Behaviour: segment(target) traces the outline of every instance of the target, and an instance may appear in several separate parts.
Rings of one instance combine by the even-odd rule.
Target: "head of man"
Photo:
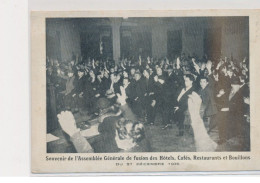
[[[110,68],[110,72],[113,73],[115,72],[115,70],[112,66],[112,68]]]
[[[140,71],[136,71],[134,75],[134,79],[137,81],[140,80],[141,76],[141,75]]]
[[[71,62],[70,60],[70,65],[73,66],[75,65],[75,61],[73,59]]]
[[[114,83],[115,82],[116,83],[121,79],[121,75],[119,74],[118,73],[115,77]]]
[[[157,67],[156,70],[157,75],[160,76],[162,75],[162,69],[159,67]]]
[[[84,71],[80,69],[79,71],[78,69],[78,77],[80,78],[84,75]]]
[[[128,77],[128,74],[124,69],[123,73],[123,77],[126,78]]]
[[[232,68],[228,68],[227,73],[228,76],[231,77],[233,76],[233,72]]]
[[[73,77],[74,75],[74,74],[73,70],[69,70],[68,73],[68,77]]]
[[[204,70],[204,74],[203,72],[204,77],[206,77],[210,74],[208,69],[206,67]]]
[[[208,78],[206,77],[201,77],[200,80],[200,85],[202,89],[205,89],[208,84]]]
[[[201,63],[201,70],[205,70],[206,66],[206,64],[205,63]]]
[[[227,75],[227,70],[226,66],[224,66],[220,68],[221,72],[225,75]]]
[[[95,74],[93,70],[91,70],[90,69],[89,74],[91,78],[95,78]]]
[[[189,74],[186,74],[184,77],[185,87],[188,88],[192,87],[193,83],[195,79],[193,75]]]
[[[247,72],[244,68],[242,71],[242,75],[246,76],[247,74]]]
[[[132,76],[134,75],[136,71],[135,68],[131,68],[130,73]]]
[[[212,66],[212,61],[210,60],[208,60],[206,64],[206,68],[209,70],[211,70]]]
[[[124,78],[123,81],[123,86],[128,86],[129,84],[129,79],[128,78]]]

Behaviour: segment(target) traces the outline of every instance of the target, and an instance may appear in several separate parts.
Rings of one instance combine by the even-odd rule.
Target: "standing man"
[[[229,95],[229,109],[228,107],[229,115],[229,126],[228,131],[231,135],[231,137],[240,137],[244,136],[244,135],[243,131],[245,126],[244,125],[244,102],[243,95],[242,91],[240,87],[241,83],[239,79],[239,78],[236,77],[231,80],[231,91]]]
[[[80,107],[78,108],[83,109],[85,107],[86,91],[85,92],[86,88],[86,83],[87,79],[84,73],[84,70],[80,69],[79,69],[77,73],[78,74],[76,78],[75,79],[75,90],[74,90],[76,95],[77,107]]]
[[[173,113],[172,108],[174,107],[174,103],[171,101],[174,101],[175,98],[178,85],[176,79],[175,73],[174,73],[172,68],[168,68],[164,86],[164,104],[165,108],[164,109],[165,113],[166,123],[163,129],[171,128],[172,126],[170,119],[171,120],[173,116]]]
[[[199,92],[198,92],[202,100],[201,108],[200,110],[202,119],[203,119],[205,126],[208,131],[212,130],[216,125],[214,120],[217,113],[217,106],[215,101],[213,91],[211,87],[210,89],[208,78],[203,76],[200,79],[200,87]]]
[[[189,118],[188,107],[188,96],[194,91],[193,86],[194,79],[193,75],[189,74],[185,75],[184,76],[184,81],[185,87],[181,89],[177,98],[176,104],[174,108],[175,118],[175,119],[177,122],[179,130],[179,132],[178,136],[183,136],[184,134],[184,122],[185,118]]]
[[[148,70],[144,70],[143,72],[145,88],[145,92],[144,96],[145,102],[145,107],[147,118],[147,124],[152,125],[154,125],[155,104],[154,87],[154,80],[150,75],[149,71]]]
[[[157,67],[156,70],[156,74],[157,74],[154,78],[154,100],[152,100],[152,108],[153,106],[155,110],[154,114],[152,114],[150,123],[154,123],[154,120],[156,116],[156,113],[160,113],[162,116],[162,125],[163,125],[162,129],[172,128],[170,121],[170,119],[167,114],[166,107],[167,107],[165,102],[166,98],[165,89],[165,78],[163,75],[161,67]]]
[[[141,79],[142,75],[140,72],[140,71],[137,70],[134,75],[135,83],[133,90],[133,100],[134,98],[133,105],[133,110],[135,114],[139,117],[143,117],[144,101],[145,101],[144,97],[145,91],[145,85],[144,80]]]
[[[66,77],[67,76],[63,77],[67,80],[66,83],[66,87],[64,91],[63,91],[59,93],[63,94],[64,100],[64,102],[66,109],[73,110],[74,110],[75,104],[75,98],[74,98],[76,95],[74,91],[75,89],[75,80],[74,71],[70,69],[68,71],[68,76]]]
[[[220,105],[219,110],[220,110],[218,114],[217,115],[217,120],[219,132],[219,144],[225,143],[228,140],[234,137],[240,137],[245,134],[243,134],[244,124],[244,120],[243,116],[244,112],[244,107],[243,103],[244,103],[242,91],[240,88],[240,84],[241,84],[238,78],[234,77],[231,81],[231,91],[225,94],[223,90],[219,91],[221,92],[217,95],[217,101],[218,99]]]

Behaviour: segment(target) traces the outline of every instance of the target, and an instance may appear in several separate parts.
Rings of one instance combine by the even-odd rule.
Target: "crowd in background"
[[[140,57],[137,59],[121,59],[117,62],[110,60],[93,58],[84,60],[80,57],[72,56],[72,60],[67,62],[47,57],[47,110],[53,108],[53,102],[55,102],[55,109],[57,113],[64,109],[72,111],[73,113],[87,112],[89,115],[98,116],[104,108],[104,102],[107,107],[115,104],[119,95],[126,94],[126,102],[142,122],[147,125],[156,125],[160,124],[162,129],[174,128],[176,124],[179,131],[178,135],[183,136],[189,127],[190,123],[188,108],[188,97],[192,92],[196,92],[202,98],[202,103],[200,113],[209,134],[214,128],[218,128],[219,138],[219,144],[223,143],[229,139],[235,137],[245,139],[248,134],[248,128],[250,120],[249,107],[249,60],[246,58],[240,61],[225,57],[214,60],[210,60],[205,56],[201,59],[183,54],[172,60],[166,58],[158,59],[154,59],[150,57],[144,58]],[[161,119],[159,123],[157,119]]]

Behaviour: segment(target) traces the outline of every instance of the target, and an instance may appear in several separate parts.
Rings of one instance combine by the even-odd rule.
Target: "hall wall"
[[[242,19],[235,21],[237,22],[227,21],[223,24],[222,31],[222,49],[221,51],[223,56],[232,57],[237,60],[243,60],[245,56],[246,57],[248,58],[249,52],[249,28],[247,18],[242,18]]]
[[[183,19],[174,19],[167,22],[161,21],[154,21],[145,25],[151,28],[145,30],[150,31],[152,36],[151,51],[151,56],[159,58],[167,56],[167,39],[168,41],[167,31],[182,30],[182,52],[186,53],[186,55],[197,55],[198,57],[202,57],[204,53],[204,30],[210,28],[214,29],[216,28],[221,30],[221,53],[223,57],[225,56],[229,57],[233,56],[233,58],[240,60],[249,55],[248,43],[249,39],[248,32],[248,18],[242,17],[229,17],[225,18]],[[47,54],[48,56],[48,52],[54,55],[60,55],[62,60],[70,60],[72,56],[72,52],[79,54],[81,53],[80,36],[79,32],[84,30],[80,30],[80,25],[70,20],[58,19],[46,20],[47,30],[47,43],[51,44],[53,45],[48,45]],[[57,34],[59,34],[60,40],[60,44],[52,44],[53,42],[57,42]],[[114,49],[119,49],[120,54],[120,48],[114,46]],[[140,25],[142,25],[141,21]]]
[[[65,20],[59,19],[58,21],[54,19],[50,20],[51,19],[47,20],[46,21],[46,28],[47,36],[48,34],[50,38],[57,37],[57,32],[60,36],[60,50],[59,48],[48,45],[48,43],[51,44],[47,39],[47,46],[48,46],[52,47],[52,51],[53,53],[58,52],[60,52],[61,58],[62,61],[71,60],[73,51],[75,54],[76,55],[81,53],[80,42],[80,37],[79,33],[78,26],[70,20]],[[57,55],[60,53],[56,53]],[[48,51],[47,54],[48,56]]]
[[[249,38],[248,19],[241,17],[235,19],[230,17],[230,18],[221,19],[217,21],[192,21],[186,24],[181,22],[169,24],[167,28],[158,28],[154,27],[152,30],[153,34],[152,54],[156,57],[161,57],[167,55],[167,31],[182,30],[182,51],[187,55],[191,55],[196,54],[200,59],[204,54],[204,30],[210,28],[215,29],[219,29],[222,31],[221,42],[221,53],[223,57],[231,57],[231,54],[234,59],[240,60],[249,55],[249,51],[248,46]]]

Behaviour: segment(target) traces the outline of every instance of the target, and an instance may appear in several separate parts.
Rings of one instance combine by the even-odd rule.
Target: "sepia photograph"
[[[249,16],[195,16],[129,17],[45,17],[45,40],[46,98],[46,153],[105,153],[168,152],[251,152],[250,125],[250,66],[249,39]]]

